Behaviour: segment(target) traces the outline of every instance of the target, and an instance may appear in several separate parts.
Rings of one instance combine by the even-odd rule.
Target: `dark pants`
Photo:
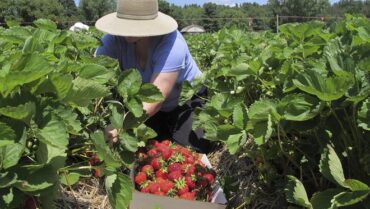
[[[193,113],[196,107],[202,107],[205,103],[203,99],[202,99],[197,96],[193,96],[193,98],[187,102],[182,106],[176,107],[173,111],[169,112],[159,112],[147,120],[146,124],[157,132],[158,135],[157,140],[169,139],[183,146],[190,147],[197,152],[204,153],[208,153],[210,148],[210,142],[204,139],[204,131],[200,129],[193,131],[192,129]]]

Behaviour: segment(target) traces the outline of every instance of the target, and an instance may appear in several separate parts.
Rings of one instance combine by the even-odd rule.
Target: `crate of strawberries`
[[[176,203],[176,209],[187,208],[190,206],[194,208],[225,208],[226,200],[222,191],[216,180],[216,174],[205,155],[194,152],[190,149],[173,143],[168,140],[161,141],[151,140],[148,146],[139,150],[137,154],[137,162],[132,174],[135,185],[137,191],[133,193],[133,199],[131,202],[130,209],[134,209],[159,208],[164,209],[169,208],[173,209]]]

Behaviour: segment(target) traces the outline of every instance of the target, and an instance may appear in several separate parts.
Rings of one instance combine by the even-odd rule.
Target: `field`
[[[228,208],[301,208],[326,209],[345,208],[368,209],[370,204],[370,21],[366,18],[347,15],[342,21],[327,25],[321,22],[313,22],[281,25],[277,34],[269,32],[256,33],[246,32],[235,29],[225,29],[216,33],[186,37],[191,51],[205,75],[192,84],[184,83],[182,87],[181,103],[186,101],[205,84],[208,92],[206,107],[197,110],[193,128],[204,128],[207,139],[214,143],[214,149],[209,156],[212,161],[230,203]],[[157,134],[143,123],[146,119],[141,103],[161,101],[163,96],[154,85],[142,83],[138,70],[120,71],[116,61],[106,57],[94,58],[93,54],[102,34],[95,32],[77,33],[61,30],[51,21],[40,19],[31,26],[23,27],[9,21],[7,28],[0,28],[0,183],[0,208],[62,208],[88,196],[78,192],[87,192],[113,208],[126,208],[130,202],[133,183],[128,175],[133,166],[136,152]],[[105,142],[102,130],[109,122],[120,131],[120,142],[111,148]],[[87,201],[79,207],[89,208]],[[98,156],[99,162],[92,162]]]

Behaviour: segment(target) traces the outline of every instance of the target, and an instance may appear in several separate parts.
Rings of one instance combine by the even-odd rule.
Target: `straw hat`
[[[142,37],[162,35],[170,33],[176,30],[178,26],[176,20],[169,16],[158,11],[158,0],[117,0],[117,12],[109,14],[100,18],[95,25],[97,29],[103,32],[113,35],[121,36],[138,37]]]

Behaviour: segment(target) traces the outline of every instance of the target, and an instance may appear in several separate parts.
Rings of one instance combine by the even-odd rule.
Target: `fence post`
[[[279,16],[277,13],[276,18],[276,33],[279,33]]]

